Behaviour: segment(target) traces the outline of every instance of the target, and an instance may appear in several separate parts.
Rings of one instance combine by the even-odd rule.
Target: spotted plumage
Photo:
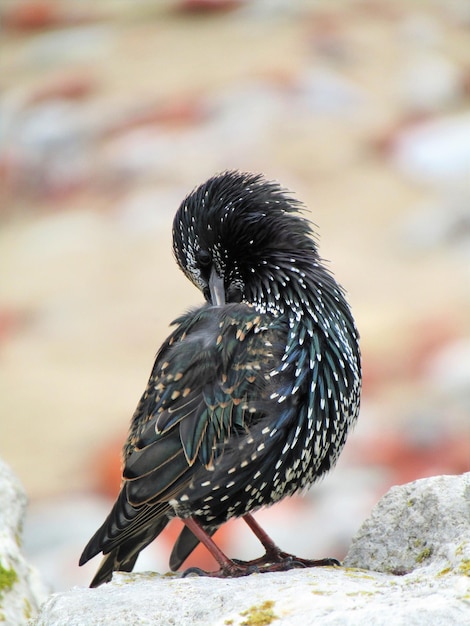
[[[316,563],[281,553],[252,517],[250,513],[309,486],[333,466],[358,415],[361,383],[358,334],[343,292],[320,259],[309,223],[299,214],[302,206],[278,185],[253,174],[228,172],[215,176],[192,192],[179,207],[173,223],[173,244],[176,260],[185,274],[204,294],[206,304],[176,319],[174,331],[160,348],[146,389],[135,412],[123,454],[123,481],[121,491],[109,516],[84,549],[80,564],[102,551],[105,556],[91,586],[110,580],[113,570],[131,571],[140,551],[159,535],[172,517],[179,516],[186,524],[170,556],[170,567],[177,570],[201,540],[222,566],[218,574],[235,575]],[[217,528],[231,517],[242,517],[266,547],[266,556],[247,564],[228,560],[210,538]]]

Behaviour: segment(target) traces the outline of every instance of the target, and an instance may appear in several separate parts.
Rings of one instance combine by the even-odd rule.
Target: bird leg
[[[182,520],[200,542],[204,545],[219,564],[220,570],[213,572],[208,572],[196,567],[189,568],[183,572],[183,577],[193,574],[212,577],[240,577],[255,573],[285,571],[293,568],[323,566],[336,566],[341,564],[335,559],[331,558],[316,560],[303,559],[282,551],[278,547],[250,514],[246,514],[243,519],[263,545],[266,551],[265,555],[251,561],[242,561],[229,559],[216,544],[212,538],[194,518],[190,517]]]
[[[213,577],[236,577],[245,576],[257,571],[257,568],[243,562],[237,563],[228,558],[216,544],[212,538],[194,518],[191,517],[182,519],[182,520],[200,542],[207,548],[210,553],[220,565],[220,570],[213,572],[207,572],[196,567],[189,568],[183,572],[183,577],[194,574]]]
[[[259,558],[245,563],[245,565],[258,567],[263,565],[262,571],[282,571],[293,568],[298,567],[335,566],[339,566],[340,562],[333,558],[328,558],[317,560],[304,559],[285,552],[280,549],[258,523],[250,513],[243,516],[243,519],[262,544],[266,550],[265,555]],[[242,562],[235,561],[238,565]]]

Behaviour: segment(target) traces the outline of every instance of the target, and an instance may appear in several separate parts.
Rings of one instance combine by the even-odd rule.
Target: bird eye
[[[203,249],[204,250],[199,250],[196,255],[196,260],[198,264],[202,267],[206,267],[210,265],[212,261],[212,259],[211,255],[208,251]]]

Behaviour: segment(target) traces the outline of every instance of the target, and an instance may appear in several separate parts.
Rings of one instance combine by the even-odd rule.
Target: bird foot
[[[237,565],[244,565],[250,567],[256,567],[260,571],[264,572],[271,571],[286,571],[295,568],[304,568],[324,566],[340,566],[341,564],[337,559],[331,558],[327,558],[318,560],[304,559],[288,553],[280,551],[275,551],[271,553],[267,553],[261,557],[247,562],[234,560]]]
[[[304,568],[324,566],[341,566],[340,562],[336,559],[332,558],[328,558],[316,560],[303,559],[284,552],[280,552],[270,555],[266,554],[259,558],[249,561],[243,561],[235,559],[231,560],[228,564],[213,572],[208,572],[196,567],[189,568],[183,572],[182,577],[193,576],[191,575],[222,578],[230,578],[247,576],[256,573],[279,572],[297,568]]]

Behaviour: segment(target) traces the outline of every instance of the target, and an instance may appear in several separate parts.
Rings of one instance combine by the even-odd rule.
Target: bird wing
[[[159,353],[146,390],[134,417],[125,454],[124,478],[128,483],[128,497],[134,505],[171,499],[192,474],[188,469],[201,464],[210,469],[232,434],[245,432],[246,427],[259,417],[256,402],[262,396],[261,389],[266,383],[266,370],[270,368],[270,343],[267,339],[258,341],[258,336],[267,333],[269,326],[261,315],[247,305],[236,304],[222,307],[203,307],[177,320],[177,328]]]
[[[262,392],[275,361],[272,351],[270,318],[245,304],[231,304],[220,307],[204,306],[175,320],[176,328],[159,351],[146,389],[133,416],[129,436],[124,448],[123,482],[120,494],[108,518],[87,545],[79,562],[85,562],[101,551],[105,554],[119,549],[121,562],[131,563],[133,555],[153,540],[166,524],[162,524],[162,518],[167,520],[174,514],[168,503],[184,490],[198,467],[211,468],[230,437],[246,432],[247,428],[264,414],[261,408]],[[113,556],[113,569],[119,569],[117,559]]]

